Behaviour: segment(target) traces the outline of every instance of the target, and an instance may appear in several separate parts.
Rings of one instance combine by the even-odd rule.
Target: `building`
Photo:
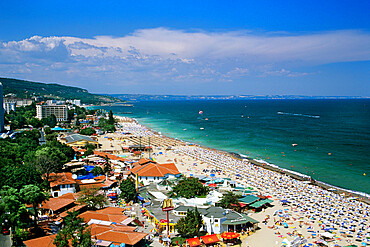
[[[99,147],[99,142],[87,136],[78,134],[71,134],[60,138],[59,139],[60,142],[65,144],[71,147],[82,148],[89,144],[96,145],[94,146]]]
[[[66,103],[70,103],[77,106],[81,106],[81,100],[75,99],[73,100],[66,100]]]
[[[34,102],[33,101],[32,99],[17,99],[16,102],[16,107],[21,107],[30,105]]]
[[[58,122],[67,121],[68,117],[68,109],[67,105],[37,105],[36,108],[36,118],[40,119],[40,120],[48,117],[54,114]]]
[[[220,207],[209,207],[207,208],[198,208],[199,212],[203,218],[204,226],[204,230],[209,234],[219,234],[226,231],[230,231],[239,232],[242,230],[250,229],[254,232],[258,226],[258,221],[250,217],[246,214],[233,211],[229,209],[224,209]],[[186,216],[187,210],[194,210],[194,207],[184,206],[179,206],[173,210],[174,215],[179,216]]]
[[[16,103],[14,102],[5,102],[4,100],[3,105],[4,111],[8,114],[12,111],[14,111],[15,113],[16,109]]]
[[[146,185],[153,182],[158,183],[168,178],[173,178],[180,177],[181,175],[176,166],[174,163],[164,164],[158,164],[154,162],[148,162],[150,163],[146,163],[143,165],[139,165],[131,169],[130,170],[131,175],[136,178],[137,175],[137,179],[145,185]]]
[[[4,130],[4,111],[3,107],[0,107],[0,132],[3,132]],[[3,86],[1,82],[0,83],[0,106],[3,105]]]
[[[72,178],[72,173],[68,172],[63,172],[65,173],[56,173],[58,174],[53,173],[49,175],[49,179],[51,190],[51,195],[54,197],[58,197],[68,193],[76,193],[76,190],[77,184],[76,180]]]

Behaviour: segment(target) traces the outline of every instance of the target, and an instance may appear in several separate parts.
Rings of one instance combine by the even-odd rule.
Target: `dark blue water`
[[[120,114],[138,119],[141,123],[170,136],[197,143],[214,148],[241,153],[254,158],[263,159],[270,163],[309,175],[315,179],[348,189],[370,193],[370,100],[249,100],[247,101],[179,101],[137,102],[133,108],[109,107],[117,114],[131,110],[134,114]],[[203,114],[198,113],[203,110]]]

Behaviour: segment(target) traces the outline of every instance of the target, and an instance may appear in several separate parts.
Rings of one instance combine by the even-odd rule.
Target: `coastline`
[[[363,192],[350,190],[336,186],[317,180],[313,180],[310,176],[294,171],[288,169],[282,168],[276,165],[265,162],[267,161],[253,159],[241,154],[212,148],[192,142],[164,135],[160,132],[140,123],[137,119],[130,117],[125,117],[115,114],[114,116],[119,119],[124,118],[131,118],[134,122],[143,126],[151,132],[155,134],[164,136],[167,138],[183,142],[185,145],[191,144],[208,150],[212,150],[223,153],[226,153],[232,156],[236,159],[246,159],[252,164],[265,169],[282,174],[289,176],[294,179],[301,181],[306,181],[313,185],[317,186],[323,189],[331,191],[332,193],[344,195],[347,197],[357,197],[361,201],[365,203],[370,205],[370,195]]]

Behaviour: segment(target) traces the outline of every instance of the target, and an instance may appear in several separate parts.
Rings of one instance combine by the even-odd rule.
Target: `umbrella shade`
[[[220,241],[217,236],[217,234],[213,234],[211,235],[201,236],[202,241],[203,239],[204,244],[213,244]]]
[[[221,238],[226,239],[233,239],[239,237],[240,235],[239,233],[231,232],[225,232],[221,234]]]
[[[200,238],[190,238],[192,239],[187,239],[186,242],[188,242],[189,246],[192,247],[200,246],[201,244],[200,240],[198,239]]]

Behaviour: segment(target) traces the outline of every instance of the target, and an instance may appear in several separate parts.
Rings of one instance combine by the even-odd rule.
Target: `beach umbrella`
[[[234,239],[240,236],[240,235],[239,233],[231,232],[225,232],[221,234],[221,238],[226,239]]]

